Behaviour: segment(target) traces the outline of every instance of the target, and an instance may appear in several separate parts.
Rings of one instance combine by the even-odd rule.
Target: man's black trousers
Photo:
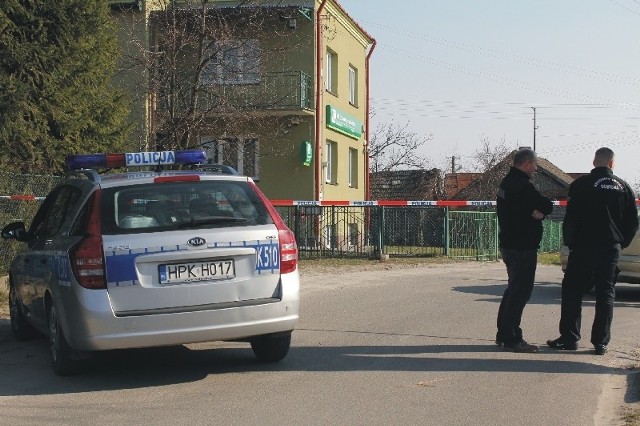
[[[563,340],[569,342],[577,342],[580,338],[582,298],[595,286],[596,300],[595,316],[591,334],[591,344],[596,345],[608,345],[611,337],[610,332],[613,315],[615,296],[615,286],[618,273],[618,263],[620,255],[620,244],[604,246],[582,246],[573,250],[570,255],[562,285],[562,305],[561,309],[560,332]]]
[[[520,326],[523,311],[531,296],[534,284],[535,274],[537,263],[537,249],[525,250],[502,249],[502,258],[507,268],[508,280],[508,285],[505,291],[499,308],[497,321],[498,331],[498,335],[507,346],[519,342],[523,339],[522,330]]]

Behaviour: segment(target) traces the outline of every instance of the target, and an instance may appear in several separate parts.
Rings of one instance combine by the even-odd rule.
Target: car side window
[[[88,218],[89,214],[89,207],[93,201],[94,195],[87,200],[79,211],[78,215],[75,220],[70,229],[69,235],[76,236],[83,236],[85,231]]]
[[[72,187],[67,186],[59,188],[46,199],[44,204],[35,217],[30,231],[33,237],[37,239],[46,239],[58,235],[61,231],[64,223],[69,213],[69,208],[74,205],[80,195],[80,191]]]

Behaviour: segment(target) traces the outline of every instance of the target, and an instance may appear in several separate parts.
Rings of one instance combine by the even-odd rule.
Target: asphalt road
[[[82,376],[58,378],[50,370],[46,341],[14,342],[7,320],[0,320],[0,423],[9,425],[78,424],[306,424],[354,424],[497,425],[512,424],[543,425],[574,425],[611,424],[620,405],[634,396],[625,392],[630,365],[638,363],[640,286],[619,286],[611,351],[604,357],[594,356],[588,343],[594,303],[591,297],[585,303],[583,323],[585,348],[569,353],[543,350],[537,354],[506,353],[494,345],[495,317],[505,282],[506,271],[500,263],[459,263],[442,265],[351,271],[308,272],[303,275],[302,316],[289,357],[275,366],[256,362],[247,343],[211,343],[146,350],[109,352],[99,356]],[[538,272],[538,282],[522,323],[527,341],[540,344],[557,335],[561,273],[556,266],[540,266]]]

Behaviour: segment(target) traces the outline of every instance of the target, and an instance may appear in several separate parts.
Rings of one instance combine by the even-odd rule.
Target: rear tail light
[[[289,273],[295,271],[297,267],[298,255],[297,245],[295,240],[295,236],[293,232],[285,226],[283,230],[278,226],[280,253],[280,270],[281,274]]]
[[[89,289],[106,289],[106,284],[104,262],[104,256],[100,228],[100,190],[98,190],[89,202],[89,210],[87,223],[85,232],[85,236],[75,248],[70,256],[75,277],[78,283],[83,287]]]
[[[278,234],[280,255],[280,273],[283,274],[294,272],[296,270],[298,261],[298,251],[294,233],[288,228],[277,211],[266,197],[253,182],[249,182],[252,188],[260,197],[267,209],[278,230]]]

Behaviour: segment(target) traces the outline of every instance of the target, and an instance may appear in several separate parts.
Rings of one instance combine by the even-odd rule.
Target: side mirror
[[[15,239],[18,241],[25,241],[27,234],[24,222],[18,221],[19,222],[14,222],[7,225],[2,229],[0,236],[4,239]]]

